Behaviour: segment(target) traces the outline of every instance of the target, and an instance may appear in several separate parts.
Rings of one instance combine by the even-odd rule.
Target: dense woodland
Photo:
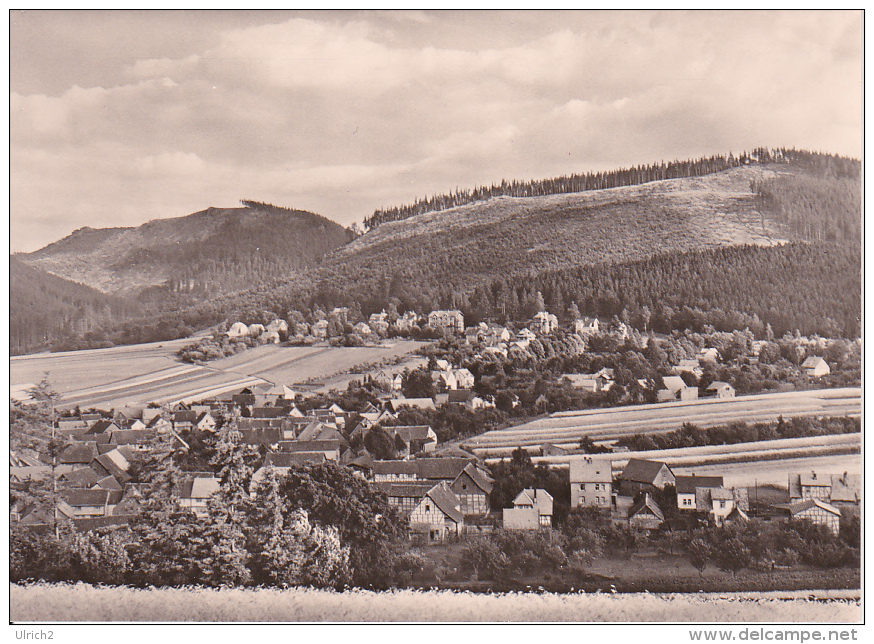
[[[446,210],[457,206],[501,196],[526,197],[570,193],[634,185],[661,180],[700,176],[754,163],[764,164],[775,163],[794,164],[821,174],[828,173],[838,177],[860,177],[861,164],[855,160],[801,150],[758,148],[749,153],[744,152],[739,155],[719,155],[699,159],[637,166],[606,172],[578,174],[543,180],[521,181],[503,181],[488,187],[484,186],[416,200],[413,204],[398,206],[376,210],[372,216],[364,220],[365,227],[372,229],[387,221],[397,221],[429,212]]]
[[[28,303],[33,288],[16,288],[13,274],[13,302],[25,302],[13,316],[10,342],[14,353],[32,351],[49,345],[58,350],[175,339],[229,319],[241,319],[254,310],[267,310],[280,317],[348,306],[365,316],[389,307],[423,313],[439,308],[459,308],[468,323],[527,319],[539,308],[538,291],[546,308],[563,318],[574,302],[582,315],[617,316],[638,326],[663,332],[712,326],[719,330],[750,328],[758,338],[769,323],[777,336],[797,329],[806,334],[855,337],[861,332],[861,234],[860,161],[804,151],[759,149],[747,154],[618,171],[608,181],[649,181],[666,173],[687,176],[717,171],[725,164],[767,163],[778,170],[773,178],[753,182],[744,216],[762,210],[787,226],[801,241],[770,248],[734,247],[689,251],[689,244],[657,243],[658,255],[641,259],[640,238],[626,236],[646,226],[645,239],[696,239],[694,217],[673,211],[668,203],[615,203],[589,208],[557,208],[512,226],[474,227],[366,246],[353,253],[329,253],[318,262],[316,256],[356,236],[352,229],[325,230],[325,248],[274,219],[284,213],[299,214],[308,230],[323,218],[246,200],[244,211],[259,216],[229,218],[209,240],[186,249],[145,250],[120,260],[119,269],[132,270],[155,261],[180,262],[166,285],[141,292],[136,305],[85,306],[80,315],[58,300],[72,299],[63,288],[58,294],[43,290],[45,301]],[[588,185],[583,176],[539,182],[537,190],[561,190]],[[536,184],[510,183],[521,194]],[[302,244],[317,253],[303,257]],[[200,217],[219,216],[204,210]]]

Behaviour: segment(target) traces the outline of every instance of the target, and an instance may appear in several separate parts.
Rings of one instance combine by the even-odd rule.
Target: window
[[[584,504],[585,504],[586,500],[585,496],[582,496],[580,500],[581,503]]]
[[[425,505],[425,510],[426,512],[430,512],[430,505],[428,504]]]
[[[467,485],[466,484],[462,484],[462,489],[465,490],[467,489]]]
[[[726,507],[726,501],[722,500],[720,500],[720,508],[723,509]]]

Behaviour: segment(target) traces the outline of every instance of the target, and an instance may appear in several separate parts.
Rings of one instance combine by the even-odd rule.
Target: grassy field
[[[123,621],[146,622],[236,622],[240,621],[263,622],[444,622],[776,622],[856,622],[862,619],[859,591],[825,591],[700,594],[564,594],[536,593],[476,594],[465,592],[404,590],[379,593],[364,591],[333,592],[304,589],[150,589],[110,588],[85,585],[41,584],[24,586],[10,585],[10,622]]]
[[[362,365],[392,361],[423,346],[422,342],[403,341],[384,346],[370,347],[338,348],[325,346],[295,347],[262,346],[201,366],[178,363],[174,353],[192,339],[169,342],[54,354],[42,354],[13,358],[10,364],[12,385],[39,382],[47,372],[51,387],[61,395],[59,406],[63,408],[116,408],[126,405],[143,405],[149,402],[163,403],[188,402],[239,389],[256,383],[271,382],[291,385],[313,380],[323,380]]]
[[[539,446],[547,442],[559,445],[575,446],[584,435],[596,441],[606,441],[637,433],[667,432],[677,429],[686,421],[701,427],[711,427],[737,421],[754,422],[775,421],[778,417],[821,416],[857,416],[861,414],[861,388],[845,388],[755,395],[720,400],[706,399],[558,413],[525,424],[488,432],[466,440],[465,445],[481,456],[499,456],[508,454],[518,446]]]

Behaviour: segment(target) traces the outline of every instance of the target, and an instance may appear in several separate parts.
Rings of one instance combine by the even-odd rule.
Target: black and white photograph
[[[655,642],[745,640],[854,641],[863,634],[863,291],[864,11],[860,9],[405,10],[9,9],[9,635],[66,642],[113,638],[196,637],[248,637],[244,629],[362,624],[364,637],[444,641],[449,632],[413,630],[416,625],[578,624],[571,637],[643,637]]]

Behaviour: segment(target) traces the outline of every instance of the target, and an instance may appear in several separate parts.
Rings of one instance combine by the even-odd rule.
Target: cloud
[[[117,66],[92,75],[119,80],[114,84],[71,86],[62,92],[10,93],[10,120],[13,244],[35,248],[79,226],[139,224],[150,218],[182,215],[213,205],[231,205],[243,197],[313,210],[347,224],[381,207],[440,191],[505,179],[541,177],[768,145],[786,145],[861,155],[861,22],[859,12],[697,12],[381,13],[308,14],[256,24],[222,15],[221,30],[191,33],[199,48],[151,49],[159,55],[125,54],[120,37],[103,64]],[[184,28],[195,31],[198,22],[189,19]]]

